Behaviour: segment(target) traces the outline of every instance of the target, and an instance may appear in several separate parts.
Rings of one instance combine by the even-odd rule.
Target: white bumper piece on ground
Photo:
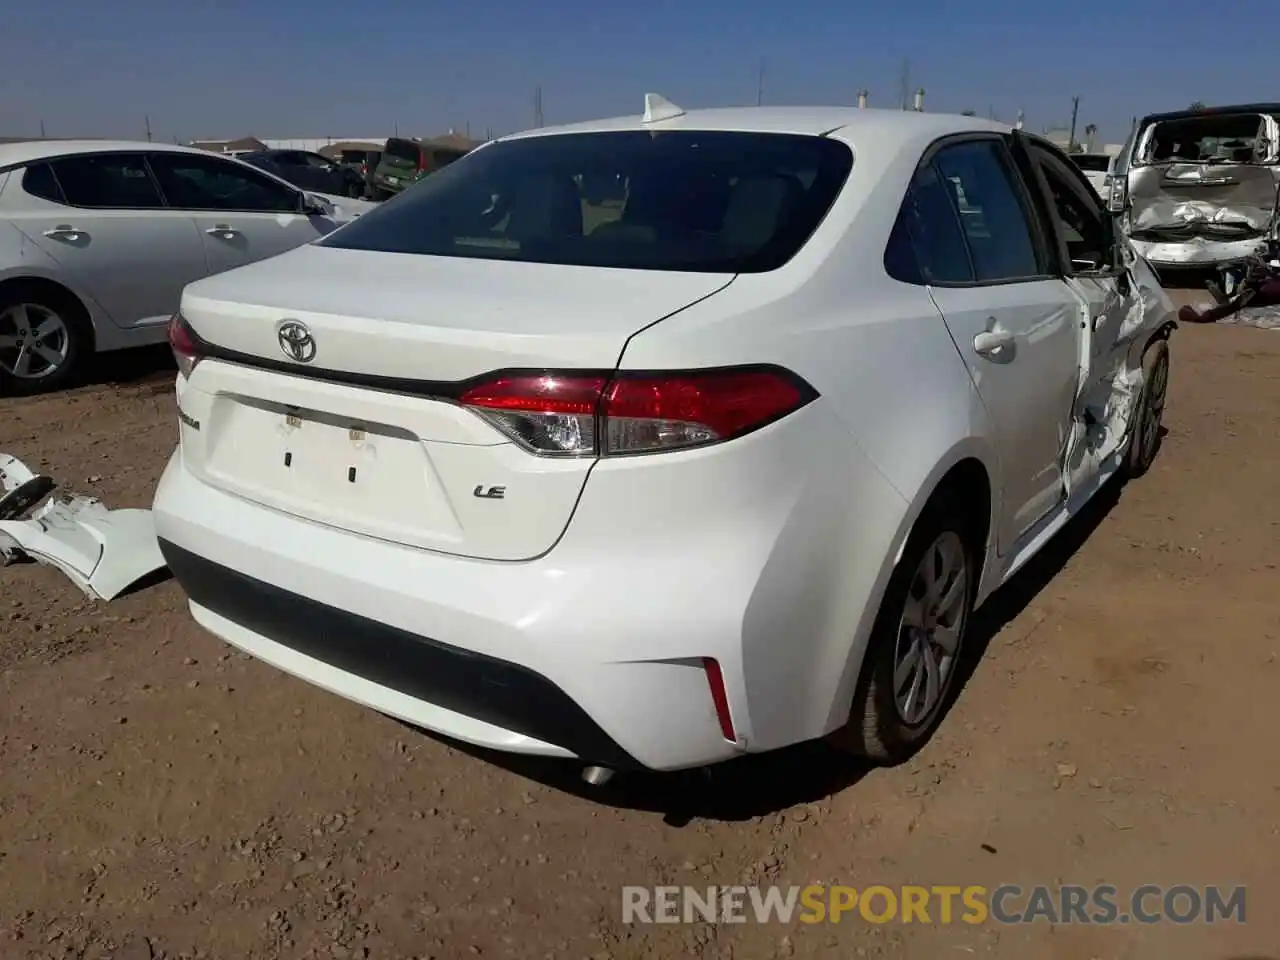
[[[56,485],[47,477],[35,474],[14,456],[0,456],[0,567],[26,559],[58,568],[90,598],[110,601],[140,580],[166,567],[158,547],[151,511],[139,509],[110,510],[93,497],[52,498],[25,520],[20,517],[51,493]]]

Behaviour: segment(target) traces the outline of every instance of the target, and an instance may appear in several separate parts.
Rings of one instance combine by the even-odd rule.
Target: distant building
[[[1051,128],[1044,131],[1043,137],[1053,144],[1065,150],[1071,145],[1071,137],[1069,128]]]
[[[262,141],[252,137],[244,137],[239,139],[227,140],[194,140],[189,143],[190,146],[216,153],[228,153],[248,151],[256,151],[266,149],[266,144]]]

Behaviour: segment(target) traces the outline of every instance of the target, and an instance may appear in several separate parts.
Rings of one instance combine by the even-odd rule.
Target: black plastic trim
[[[393,690],[480,721],[567,749],[586,763],[618,769],[644,769],[642,765],[613,740],[574,700],[547,678],[523,666],[458,648],[298,595],[208,560],[161,538],[159,546],[170,570],[193,602],[222,617],[300,653]]]

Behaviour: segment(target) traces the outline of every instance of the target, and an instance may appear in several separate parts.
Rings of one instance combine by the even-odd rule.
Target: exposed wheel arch
[[[926,505],[945,498],[966,506],[964,521],[971,549],[977,566],[975,588],[983,575],[991,531],[992,507],[992,486],[987,467],[975,457],[966,457],[955,464],[944,474],[926,501]]]

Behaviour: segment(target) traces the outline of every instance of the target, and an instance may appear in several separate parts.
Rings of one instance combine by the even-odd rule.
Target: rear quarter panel
[[[858,482],[892,489],[894,495],[814,476],[804,516],[824,518],[821,525],[796,520],[805,529],[806,548],[789,558],[806,569],[791,596],[771,596],[772,603],[788,606],[806,626],[812,656],[799,658],[821,673],[794,687],[806,693],[789,706],[829,731],[844,722],[863,651],[889,575],[913,523],[946,471],[967,456],[982,461],[992,479],[992,516],[999,493],[999,473],[989,420],[955,345],[926,288],[902,284],[886,276],[883,251],[918,153],[909,148],[900,163],[888,157],[885,170],[856,163],[848,186],[816,234],[792,261],[771,274],[741,275],[719,293],[633,336],[621,357],[622,369],[662,369],[756,363],[780,364],[804,377],[821,395],[818,401],[841,427],[838,433],[819,440],[846,444],[841,456],[869,465]],[[746,662],[770,662],[765,650],[783,641],[776,632],[743,630]],[[840,461],[817,449],[790,461],[793,470],[821,474],[837,468]],[[816,605],[818,597],[840,599]]]

